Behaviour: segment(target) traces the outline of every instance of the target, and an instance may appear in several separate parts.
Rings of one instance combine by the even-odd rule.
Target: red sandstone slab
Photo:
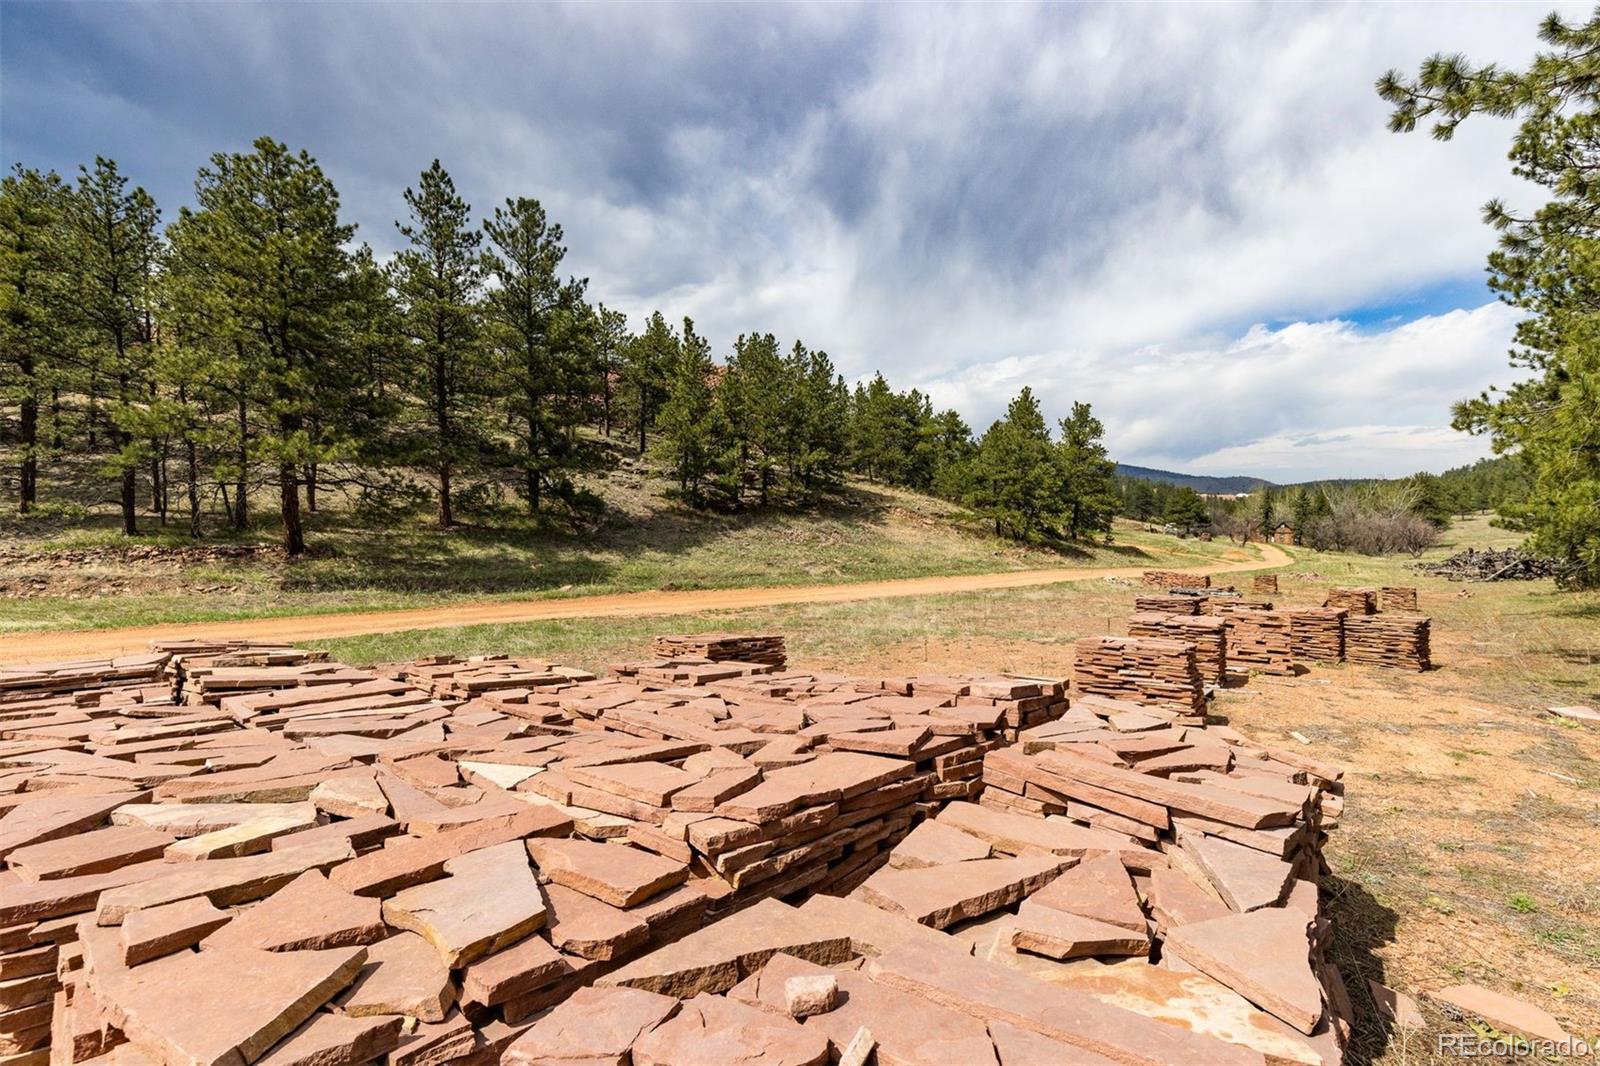
[[[135,911],[126,916],[120,930],[123,965],[131,967],[198,944],[206,937],[229,922],[230,917],[201,896],[157,907]]]
[[[524,845],[513,841],[461,855],[445,862],[446,878],[406,889],[382,904],[383,919],[392,926],[416,932],[432,943],[452,969],[504,948],[542,927],[548,915],[543,894],[528,864]]]
[[[364,1018],[356,1018],[325,1012],[319,1012],[272,1048],[266,1055],[257,1061],[256,1066],[357,1066],[377,1059],[399,1046],[404,1018],[398,1015]]]
[[[114,888],[100,895],[96,909],[97,922],[103,925],[118,925],[129,911],[204,895],[216,906],[231,906],[266,897],[309,870],[325,870],[350,858],[354,854],[346,841],[327,841],[321,844],[238,858],[212,860],[196,863],[165,863],[167,871],[143,881]]]
[[[1121,860],[1112,854],[1087,858],[1029,897],[1029,902],[1135,931],[1143,935],[1146,929],[1146,919],[1131,879]]]
[[[1015,854],[1039,851],[1067,857],[1080,857],[1101,853],[1139,852],[1146,850],[1124,836],[1084,826],[1065,820],[1049,820],[1028,815],[997,810],[970,802],[952,802],[936,816],[936,821],[987,841],[1000,851]]]
[[[678,999],[634,988],[616,987],[593,987],[580,989],[538,1021],[507,1049],[501,1061],[509,1066],[625,1066],[629,1061],[629,1051],[643,1034],[648,1033],[678,1010]]]
[[[160,858],[164,849],[173,839],[170,834],[138,827],[115,825],[14,849],[8,858],[9,866],[25,880],[35,881],[107,872],[131,864]]]
[[[550,880],[620,908],[630,907],[688,879],[688,868],[682,863],[632,847],[571,839],[542,839],[529,840],[527,847],[542,875]]]
[[[827,1037],[790,1019],[723,997],[703,994],[683,1003],[675,1015],[644,1033],[633,1044],[631,1056],[633,1066],[681,1066],[685,1063],[745,1063],[764,1066],[826,1066],[830,1057]]]
[[[799,909],[802,915],[815,921],[819,927],[848,936],[854,954],[872,956],[883,954],[904,943],[914,943],[935,950],[946,950],[968,955],[972,954],[972,944],[968,941],[941,933],[901,915],[871,905],[859,899],[820,894],[811,897]]]
[[[334,884],[358,895],[387,896],[407,887],[435,879],[442,874],[447,861],[472,851],[539,834],[563,834],[571,830],[571,818],[550,807],[530,806],[515,815],[492,819],[425,838],[409,839],[359,857],[338,867],[329,877]]]
[[[893,849],[889,858],[889,865],[894,868],[903,869],[937,866],[988,858],[993,854],[989,843],[946,824],[931,820],[923,822]]]
[[[650,939],[650,925],[640,917],[558,883],[551,883],[546,888],[549,908],[548,935],[552,944],[563,952],[594,960],[608,960],[628,956]]]
[[[560,951],[556,950],[542,935],[533,934],[510,946],[470,964],[462,974],[462,998],[465,1003],[494,1006],[544,987],[573,971]]]
[[[311,869],[263,901],[245,911],[202,943],[203,949],[236,946],[275,951],[330,948],[373,943],[390,935],[381,917],[381,903],[374,899],[359,897],[331,885],[322,873]]]
[[[720,816],[759,824],[803,808],[837,802],[911,776],[916,768],[908,762],[852,752],[834,752],[821,755],[803,764],[771,770],[759,785],[719,805],[715,812]]]
[[[883,869],[869,877],[855,892],[862,900],[936,928],[945,928],[959,921],[979,917],[1015,903],[1046,884],[1069,865],[1068,861],[1052,855],[1032,855],[1018,858],[976,860],[955,865],[909,869]]]
[[[1280,858],[1215,836],[1180,829],[1178,840],[1182,849],[1191,856],[1229,906],[1236,911],[1248,911],[1277,905],[1284,898],[1294,877],[1294,866]]]
[[[1323,1016],[1322,990],[1309,962],[1308,918],[1301,911],[1282,908],[1267,908],[1178,927],[1166,933],[1165,948],[1197,969],[1230,988],[1304,1034],[1312,1034]]]
[[[1482,1019],[1498,1030],[1531,1039],[1552,1041],[1558,1043],[1575,1043],[1576,1039],[1567,1033],[1556,1019],[1547,1012],[1525,1001],[1474,985],[1458,985],[1443,989],[1433,994],[1433,998],[1454,1007],[1468,1015]]]
[[[1004,1066],[1062,1066],[1069,1063],[1073,1066],[1110,1066],[1115,1060],[1002,1021],[994,1021],[988,1027],[995,1052]]]
[[[674,793],[671,798],[671,806],[675,811],[698,812],[711,812],[720,804],[754,787],[761,779],[761,770],[757,767],[743,764],[741,759],[741,766],[714,770],[698,781]]]
[[[620,796],[656,806],[667,806],[676,792],[696,783],[699,779],[694,775],[665,763],[647,762],[630,762],[604,765],[588,766],[564,764],[563,770],[575,782]]]
[[[61,838],[98,825],[106,820],[114,810],[125,805],[139,803],[149,798],[149,792],[121,791],[101,794],[46,794],[19,804],[0,822],[0,859],[8,857],[13,850],[30,845]]]
[[[339,1008],[347,1014],[360,1017],[397,1014],[415,1017],[430,1023],[442,1023],[456,999],[456,991],[448,966],[430,943],[414,933],[402,932],[369,946],[367,958],[350,988],[338,1001]]]
[[[1153,915],[1161,926],[1168,929],[1179,926],[1226,916],[1232,912],[1225,903],[1204,891],[1179,870],[1167,867],[1157,867],[1151,871],[1148,895]]]
[[[1035,903],[1031,900],[1025,900],[1012,920],[1011,944],[1017,949],[1059,960],[1109,955],[1116,956],[1145,956],[1150,946],[1147,934]]]
[[[1043,768],[1060,776],[1079,780],[1133,797],[1164,805],[1173,809],[1247,828],[1258,828],[1292,824],[1299,812],[1299,807],[1212,786],[1186,784],[1093,762],[1056,750],[1041,753],[1034,757]]]

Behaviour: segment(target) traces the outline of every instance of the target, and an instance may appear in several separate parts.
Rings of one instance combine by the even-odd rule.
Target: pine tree
[[[695,332],[692,320],[685,317],[678,356],[669,375],[668,393],[657,418],[657,447],[671,468],[683,494],[693,506],[702,506],[707,483],[716,473],[720,413],[714,400],[712,380],[715,372],[709,343]]]
[[[622,389],[627,396],[638,437],[638,451],[642,455],[647,451],[647,431],[653,427],[660,407],[666,396],[668,375],[679,359],[679,340],[660,311],[656,311],[647,320],[644,332],[632,339],[623,352],[621,379]]]
[[[1075,402],[1069,417],[1060,422],[1061,438],[1059,448],[1065,496],[1066,533],[1072,540],[1096,532],[1109,533],[1118,502],[1115,483],[1115,463],[1108,459],[1103,439],[1104,426],[1093,414],[1089,404]]]
[[[98,156],[92,169],[81,167],[77,186],[66,200],[63,224],[63,254],[71,265],[70,300],[83,335],[82,363],[94,377],[103,376],[116,384],[112,423],[116,449],[108,464],[118,476],[123,534],[137,534],[136,474],[143,455],[132,429],[143,422],[137,408],[147,402],[149,383],[146,373],[154,331],[153,308],[156,260],[160,243],[159,212],[152,198],[141,188],[128,189],[128,180],[112,161]]]
[[[602,303],[596,307],[595,346],[596,369],[600,379],[602,431],[608,439],[612,434],[615,418],[614,405],[625,353],[632,339],[627,329],[627,318],[622,312],[611,310]]]
[[[39,456],[47,447],[41,442],[40,413],[66,369],[62,356],[67,344],[68,325],[62,313],[64,273],[60,253],[60,231],[68,190],[57,173],[25,169],[20,164],[0,182],[0,409],[18,411],[18,513],[27,514],[37,504]]]
[[[724,409],[728,414],[731,433],[738,449],[740,482],[753,478],[758,488],[760,504],[764,506],[769,502],[776,474],[782,461],[788,426],[788,413],[785,407],[785,370],[775,337],[770,334],[748,334],[737,338],[720,390]]]
[[[1164,505],[1163,516],[1164,521],[1184,531],[1207,525],[1210,517],[1204,500],[1195,489],[1185,486],[1181,486],[1174,489]]]
[[[1063,493],[1061,467],[1040,408],[1030,388],[1026,387],[1011,402],[1004,418],[995,422],[980,440],[974,462],[968,504],[993,522],[996,533],[1020,539],[1033,539],[1053,533],[1060,514]]]
[[[404,192],[411,222],[395,224],[410,245],[396,254],[390,275],[402,310],[401,322],[411,345],[410,379],[426,402],[427,420],[413,455],[434,472],[438,483],[438,521],[441,526],[453,525],[452,476],[460,464],[470,462],[481,453],[483,435],[477,416],[482,407],[477,402],[486,368],[480,354],[477,299],[480,293],[483,267],[479,246],[483,235],[469,226],[469,205],[457,194],[452,180],[437,159],[421,174],[418,187]]]

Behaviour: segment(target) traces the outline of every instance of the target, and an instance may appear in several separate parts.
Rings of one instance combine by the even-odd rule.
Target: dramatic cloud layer
[[[1471,122],[1451,144],[1387,134],[1373,79],[1439,49],[1515,63],[1531,55],[1539,10],[1512,6],[854,6],[180,5],[12,3],[0,6],[0,156],[66,171],[97,153],[114,156],[173,213],[205,156],[267,133],[315,153],[337,182],[364,239],[389,252],[402,189],[437,155],[480,211],[509,195],[537,195],[566,227],[572,271],[590,277],[595,296],[632,314],[691,315],[724,351],[738,331],[768,330],[826,348],[851,378],[881,367],[897,386],[921,385],[982,428],[1021,384],[1033,384],[1053,417],[1084,398],[1103,415],[1116,456],[1133,463],[1287,479],[1434,469],[1483,455],[1483,445],[1448,430],[1449,402],[1509,377],[1504,355],[1516,315],[1492,302],[1480,279],[1491,236],[1476,220],[1484,199],[1531,197],[1506,174],[1507,125]]]

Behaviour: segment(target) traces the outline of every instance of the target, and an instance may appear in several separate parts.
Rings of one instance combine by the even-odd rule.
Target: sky
[[[1105,424],[1113,457],[1139,465],[1285,481],[1437,471],[1488,455],[1486,442],[1450,430],[1450,403],[1516,379],[1505,358],[1518,312],[1497,302],[1483,280],[1493,235],[1479,218],[1485,200],[1536,207],[1538,190],[1509,175],[1510,123],[1474,118],[1449,142],[1389,133],[1373,81],[1442,50],[1515,66],[1533,56],[1542,6],[1510,4],[818,4],[212,3],[0,2],[0,162],[72,172],[98,154],[112,157],[174,217],[211,153],[242,151],[263,134],[311,151],[340,189],[344,213],[381,256],[396,249],[404,188],[437,156],[480,217],[509,196],[536,196],[566,231],[567,269],[638,326],[651,310],[693,319],[723,357],[738,334],[757,330],[826,350],[852,383],[880,369],[896,388],[920,387],[982,431],[1029,384],[1052,420],[1087,400]]]

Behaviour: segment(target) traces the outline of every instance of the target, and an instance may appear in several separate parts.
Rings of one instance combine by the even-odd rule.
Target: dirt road
[[[659,591],[539,600],[504,601],[375,612],[324,614],[199,623],[176,623],[115,629],[20,633],[0,636],[0,664],[109,656],[147,649],[150,639],[187,637],[244,638],[308,641],[373,633],[562,619],[652,615],[673,615],[796,604],[891,598],[1014,588],[1110,578],[1139,578],[1143,568],[1053,568],[1049,569],[819,585],[751,587],[717,590]],[[1275,545],[1253,545],[1259,557],[1186,568],[1189,572],[1223,574],[1265,569],[1291,564],[1292,558]]]

